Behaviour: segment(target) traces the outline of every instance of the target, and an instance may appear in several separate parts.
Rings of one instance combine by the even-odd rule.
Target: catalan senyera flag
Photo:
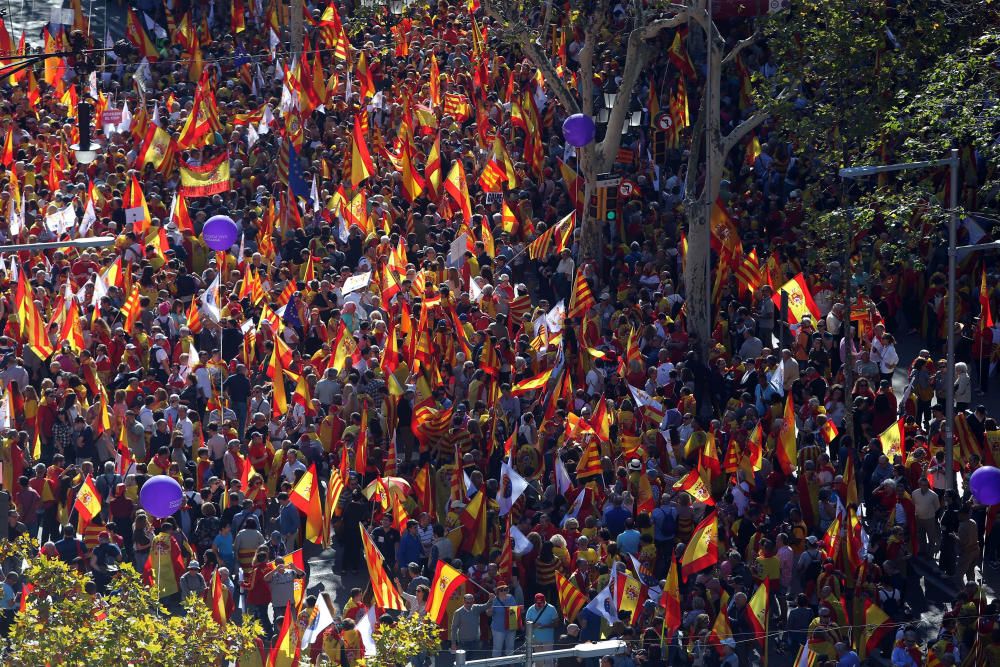
[[[356,190],[362,182],[372,176],[376,172],[363,132],[360,116],[355,115],[352,134],[351,185]]]
[[[599,475],[603,473],[603,468],[601,464],[601,457],[597,439],[593,438],[587,445],[580,459],[576,468],[576,478],[581,479],[590,476]]]
[[[405,602],[393,583],[384,565],[384,559],[372,540],[363,526],[359,524],[366,563],[376,604],[383,609],[393,609],[403,611],[407,610]]]
[[[675,31],[673,40],[668,52],[668,57],[671,63],[688,78],[695,78],[695,71],[687,50],[685,42],[687,37],[688,31],[685,27],[680,27]]]
[[[184,161],[180,160],[180,184],[177,191],[179,196],[186,197],[205,197],[228,191],[231,187],[230,176],[230,167],[227,153],[220,153],[219,155],[201,165],[196,166],[190,165]]]
[[[777,290],[772,297],[776,310],[781,307],[781,293],[785,292],[788,296],[788,319],[790,324],[795,324],[801,321],[803,317],[810,316],[814,323],[818,320],[820,312],[812,296],[803,274],[800,272]]]
[[[792,667],[813,667],[817,664],[818,656],[805,645],[801,645]]]
[[[445,180],[444,185],[445,190],[451,197],[462,212],[464,221],[471,224],[472,211],[468,187],[466,174],[461,160],[455,160]]]
[[[753,630],[755,637],[762,647],[766,649],[769,609],[769,601],[770,597],[768,580],[765,578],[751,597],[748,602],[745,608],[749,624]]]
[[[714,511],[707,514],[695,528],[682,556],[681,561],[681,570],[682,578],[686,581],[690,575],[694,574],[718,562],[718,517]]]
[[[555,571],[560,610],[567,623],[572,623],[578,614],[588,602],[586,595],[579,590],[580,589],[561,573],[561,572]]]
[[[664,609],[664,615],[663,632],[660,638],[667,644],[680,628],[682,621],[682,615],[679,585],[678,564],[675,558],[671,557],[671,563],[661,598],[660,604]]]
[[[361,420],[360,429],[355,444],[355,471],[363,476],[367,468],[368,452],[368,426],[369,428],[367,401],[362,401]]]
[[[326,499],[324,513],[324,528],[323,532],[329,545],[330,536],[330,526],[333,516],[337,515],[340,499],[345,488],[345,484],[338,468],[332,466],[331,469],[326,492]]]
[[[879,436],[879,440],[882,446],[883,453],[888,459],[890,463],[894,463],[894,456],[898,456],[905,462],[905,438],[904,419],[900,418],[886,429]]]
[[[440,625],[447,611],[448,602],[459,588],[467,582],[467,578],[460,572],[443,561],[439,559],[426,604],[427,615]]]
[[[319,545],[324,542],[322,513],[320,503],[317,473],[313,463],[302,476],[296,484],[289,495],[289,499],[292,504],[306,515],[305,539]]]
[[[135,283],[120,311],[123,319],[123,326],[125,331],[129,332],[133,331],[135,323],[140,313],[141,309],[139,289],[139,284]]]
[[[578,267],[576,276],[570,300],[570,304],[566,314],[566,318],[581,318],[591,308],[596,305],[596,301],[583,273],[582,267]]]
[[[782,425],[777,437],[776,452],[780,466],[786,475],[791,475],[797,467],[797,429],[795,419],[794,402],[791,394],[787,395]]]
[[[102,506],[101,501],[101,496],[97,490],[91,475],[88,474],[78,491],[74,503],[74,509],[78,512],[79,522],[79,531],[82,533],[85,529],[101,511]]]
[[[552,373],[552,369],[549,369],[539,374],[516,383],[511,389],[511,393],[515,396],[520,396],[535,391],[544,389],[548,382]]]

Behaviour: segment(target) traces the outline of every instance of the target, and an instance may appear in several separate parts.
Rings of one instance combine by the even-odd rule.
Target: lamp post
[[[954,450],[953,431],[954,427],[955,335],[956,271],[958,211],[958,184],[959,150],[951,149],[949,157],[937,160],[881,165],[842,168],[838,171],[841,178],[850,179],[858,179],[883,173],[948,166],[950,170],[950,202],[948,258],[947,333],[946,356],[946,414],[944,430],[946,476],[948,489],[957,489],[954,468]],[[974,250],[986,247],[996,247],[996,244],[984,244],[980,246],[965,246],[962,250]],[[848,335],[851,328],[848,321]]]
[[[73,248],[74,249],[88,249],[112,246],[115,242],[115,238],[110,236],[102,236],[100,237],[93,237],[74,239],[63,241],[29,243],[8,245],[0,246],[0,254],[5,253],[27,251],[37,251],[53,249]]]
[[[533,667],[534,661],[551,661],[563,658],[577,658],[583,660],[591,658],[598,658],[608,655],[619,655],[629,652],[629,645],[624,640],[612,640],[589,643],[582,643],[570,648],[550,651],[536,652],[531,652],[531,630],[532,622],[526,622],[526,633],[527,637],[524,654],[516,654],[478,660],[466,661],[466,651],[460,649],[455,652],[455,667],[501,667],[505,665],[513,665],[522,664],[526,667]]]

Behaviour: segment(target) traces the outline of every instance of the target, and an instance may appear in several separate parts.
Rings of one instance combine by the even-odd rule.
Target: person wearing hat
[[[508,583],[500,580],[496,585],[494,599],[486,613],[491,618],[490,622],[493,640],[492,651],[492,657],[496,658],[505,655],[511,655],[514,651],[514,644],[518,629],[520,614],[520,609],[515,598],[510,592]]]
[[[182,599],[186,599],[188,595],[194,594],[200,597],[207,588],[207,584],[201,572],[201,564],[196,560],[192,559],[188,564],[186,572],[180,577],[180,589]]]
[[[99,591],[104,594],[107,590],[107,586],[115,573],[117,573],[119,564],[122,560],[122,550],[112,542],[110,533],[106,530],[100,532],[98,536],[98,544],[91,553],[89,563]]]
[[[559,621],[559,613],[553,605],[547,603],[545,595],[537,592],[534,597],[534,604],[528,608],[525,614],[525,622],[533,622],[533,645],[536,651],[544,651],[551,650],[555,637],[555,628]],[[550,663],[542,661],[541,665],[549,665]]]

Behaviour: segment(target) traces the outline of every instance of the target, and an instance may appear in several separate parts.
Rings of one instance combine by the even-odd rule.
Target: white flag
[[[104,278],[99,272],[95,272],[94,277],[94,286],[91,304],[96,306],[104,296],[106,296],[108,292],[108,286]]]
[[[569,474],[561,458],[557,454],[556,459],[556,474],[557,492],[561,495],[565,495],[566,491],[571,488],[572,484]]]
[[[257,128],[257,133],[260,135],[264,135],[270,133],[270,126],[275,120],[272,109],[271,109],[270,105],[266,105],[263,112],[261,120]]]
[[[513,505],[525,491],[528,486],[528,482],[513,468],[512,461],[513,452],[511,452],[509,459],[501,464],[500,488],[497,500],[499,507],[499,516],[505,516],[510,512]],[[511,485],[510,496],[507,495],[504,480],[505,478],[509,480]]]
[[[376,624],[375,612],[375,608],[373,605],[364,616],[357,623],[356,628],[360,635],[366,656],[375,656],[377,652],[373,636],[373,632]]]
[[[533,548],[532,544],[522,532],[515,525],[511,525],[510,534],[514,541],[513,550],[514,554],[519,555],[523,555],[531,552]]]
[[[312,184],[310,192],[310,197],[312,200],[314,213],[318,213],[321,209],[318,187],[318,183],[316,175],[314,173],[313,177]]]
[[[253,148],[259,139],[259,134],[252,124],[248,126],[247,136],[248,140],[248,150]]]
[[[333,624],[334,620],[325,595],[321,595],[317,601],[317,613],[310,624],[303,631],[302,639],[300,646],[304,650],[312,644],[326,628]]]
[[[587,492],[587,488],[582,488],[569,511],[564,516],[561,522],[561,527],[564,527],[569,518],[577,518],[581,509]]]
[[[614,599],[609,585],[598,594],[585,608],[593,613],[606,619],[612,625],[618,620],[615,611]]]
[[[221,311],[219,305],[219,297],[221,272],[218,272],[215,277],[212,283],[201,296],[201,300],[203,307],[202,309],[213,321],[218,322],[221,317]]]
[[[23,222],[21,212],[23,208],[19,207],[13,198],[9,201],[8,208],[8,212],[9,228],[11,237],[16,237],[21,231]]]
[[[46,216],[45,223],[46,228],[54,234],[61,235],[66,233],[76,225],[76,215],[72,203],[61,209],[56,212]]]

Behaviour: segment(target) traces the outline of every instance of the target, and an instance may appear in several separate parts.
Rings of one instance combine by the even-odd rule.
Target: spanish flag
[[[715,503],[708,488],[705,484],[698,469],[694,468],[681,479],[676,482],[672,487],[674,491],[683,491],[688,493],[694,501],[709,505],[714,505]],[[730,448],[736,445],[731,443]]]
[[[797,429],[795,419],[794,405],[792,396],[790,393],[786,399],[786,404],[783,417],[783,422],[777,437],[776,450],[778,461],[785,475],[791,475],[797,467]]]
[[[863,631],[859,635],[856,641],[855,649],[862,660],[870,653],[876,652],[881,641],[885,635],[892,627],[891,619],[878,605],[866,599],[864,612]]]
[[[716,512],[709,512],[696,527],[686,547],[681,559],[681,570],[682,578],[686,581],[690,575],[697,573],[713,565],[718,562],[718,521]]]
[[[322,544],[324,540],[322,528],[323,524],[320,503],[317,474],[315,464],[312,464],[296,484],[289,495],[290,502],[298,509],[306,515],[305,539],[316,544]]]
[[[211,586],[211,611],[213,620],[221,626],[223,626],[227,623],[228,617],[224,587],[219,576],[218,570],[216,570],[212,577]]]
[[[172,171],[175,153],[175,143],[172,137],[162,128],[150,122],[146,132],[144,142],[136,161],[140,167],[151,163],[160,174],[167,174]]]
[[[767,579],[765,578],[749,600],[746,609],[747,617],[755,637],[762,647],[766,650],[767,640],[767,631],[769,611],[769,584]]]
[[[794,324],[800,322],[804,316],[810,316],[814,322],[819,318],[820,312],[812,296],[804,277],[801,272],[776,291],[772,298],[776,309],[781,307],[781,292],[788,294],[788,317],[789,323]]]
[[[278,418],[283,417],[288,411],[288,404],[284,382],[284,376],[279,352],[276,347],[271,356],[271,360],[270,365],[272,374],[272,416]]]
[[[426,604],[427,615],[440,625],[444,618],[449,601],[462,585],[466,583],[467,578],[456,569],[446,564],[443,560],[439,560]]]
[[[351,182],[352,188],[357,189],[362,182],[371,177],[375,170],[371,155],[367,146],[362,128],[360,116],[355,115],[352,136]]]
[[[461,550],[466,551],[475,556],[482,554],[487,547],[486,522],[487,506],[484,498],[485,494],[481,489],[469,502],[458,519],[463,527],[463,538]],[[464,475],[462,471],[458,473]]]
[[[152,41],[149,37],[136,13],[132,8],[128,9],[125,37],[136,47],[140,54],[151,62],[156,62],[158,59],[158,53]]]
[[[363,526],[359,524],[366,563],[368,570],[372,589],[376,605],[383,609],[392,609],[406,612],[406,604],[387,573],[382,555]]]
[[[901,460],[905,461],[905,438],[904,419],[900,418],[879,435],[879,440],[883,449],[883,453],[888,459],[890,464],[894,463],[894,457],[899,456]]]
[[[449,172],[444,185],[446,191],[456,203],[462,212],[464,221],[470,224],[472,216],[472,209],[469,194],[466,174],[461,160],[455,160]]]
[[[78,512],[79,522],[79,532],[82,533],[95,517],[99,515],[102,507],[100,495],[95,486],[91,475],[88,474],[78,491],[74,503],[74,509]]]
[[[671,556],[671,564],[661,598],[660,604],[664,609],[664,618],[662,639],[666,644],[680,628],[682,619],[677,561]]]
[[[523,395],[533,391],[544,389],[550,378],[553,369],[549,369],[537,375],[517,383],[511,389],[512,395],[517,396]]]
[[[300,653],[299,643],[296,639],[297,632],[292,628],[295,621],[295,615],[289,600],[284,612],[282,625],[277,638],[272,647],[268,660],[267,667],[293,667],[298,664]]]
[[[984,265],[981,275],[981,282],[979,300],[981,310],[980,313],[978,330],[981,331],[993,327],[994,322],[992,317],[990,305],[990,294],[987,288],[985,267]]]
[[[177,191],[179,196],[186,197],[205,197],[224,192],[230,191],[230,169],[228,153],[222,153],[199,166],[190,165],[182,159],[180,163],[180,184]]]

